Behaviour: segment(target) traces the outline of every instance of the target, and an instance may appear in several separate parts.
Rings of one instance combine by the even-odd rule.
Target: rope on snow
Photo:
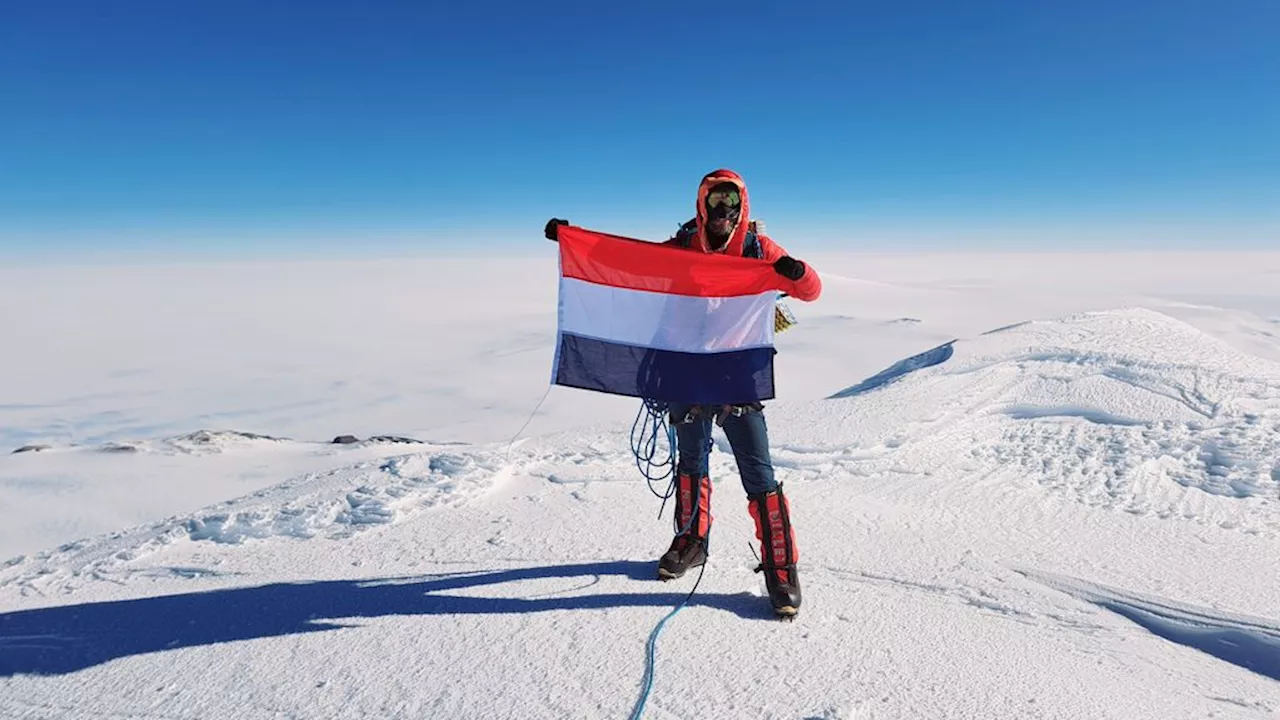
[[[700,569],[698,578],[693,587],[683,601],[659,621],[649,636],[646,651],[646,666],[642,692],[632,713],[629,720],[639,720],[642,716],[653,687],[656,665],[656,646],[657,640],[667,622],[682,610],[693,596],[699,585],[706,567],[705,561]]]

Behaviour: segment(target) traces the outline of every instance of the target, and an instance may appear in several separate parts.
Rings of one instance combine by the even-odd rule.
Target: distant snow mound
[[[1280,513],[1265,501],[1280,499],[1280,365],[1242,352],[1166,315],[1143,309],[1124,309],[1018,324],[957,343],[945,363],[933,362],[941,348],[907,360],[834,396],[857,402],[838,406],[828,436],[855,439],[855,447],[881,448],[879,459],[869,464],[866,451],[850,460],[864,474],[893,469],[1034,482],[1091,505],[1113,507],[1133,513],[1189,518],[1256,532],[1280,533]],[[779,462],[805,465],[790,458],[784,447]],[[1246,510],[1216,501],[1246,502]]]
[[[65,590],[75,585],[79,580],[128,571],[128,562],[177,542],[209,542],[235,544],[275,538],[301,540],[317,538],[342,539],[370,527],[394,523],[433,506],[461,504],[486,491],[503,476],[501,456],[485,451],[463,452],[427,452],[362,463],[322,473],[306,474],[241,498],[215,505],[196,513],[102,537],[78,541],[32,557],[16,558],[0,566],[0,587],[15,585],[44,592],[55,586]]]
[[[288,442],[284,439],[248,432],[221,430],[211,430],[206,429],[164,440],[164,446],[185,453],[216,453],[231,449],[271,443]]]
[[[290,442],[288,439],[241,431],[203,429],[194,432],[168,438],[141,440],[124,440],[105,443],[93,449],[99,452],[116,454],[145,453],[196,455],[206,455]]]
[[[63,446],[56,446],[49,444],[28,444],[13,450],[11,454],[34,453],[49,451],[83,451],[118,454],[145,453],[195,455],[206,455],[293,442],[289,439],[242,431],[201,429],[197,431],[172,437],[128,440],[116,440],[94,445],[82,445],[75,443]]]

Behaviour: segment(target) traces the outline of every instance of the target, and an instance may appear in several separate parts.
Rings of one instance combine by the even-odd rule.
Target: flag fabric
[[[735,405],[771,399],[775,396],[773,364],[776,302],[784,281],[766,261],[696,252],[672,246],[599,233],[568,225],[559,227],[560,269],[557,342],[552,384],[673,403]]]

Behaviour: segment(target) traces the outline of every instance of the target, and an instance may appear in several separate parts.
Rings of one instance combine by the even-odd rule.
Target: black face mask
[[[714,249],[720,249],[727,244],[740,216],[739,210],[735,208],[722,208],[709,209],[706,229],[708,238]]]
[[[715,206],[706,208],[706,235],[712,249],[718,250],[727,245],[733,230],[740,218],[740,205],[730,205],[722,203]],[[736,187],[731,188],[736,191]]]

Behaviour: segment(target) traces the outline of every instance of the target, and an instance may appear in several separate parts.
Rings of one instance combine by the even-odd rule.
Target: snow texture
[[[710,465],[715,484],[710,562],[698,590],[658,637],[646,718],[1262,718],[1280,715],[1280,369],[1278,255],[1168,257],[1156,280],[1144,258],[866,258],[818,261],[828,290],[819,303],[792,305],[800,324],[778,337],[780,399],[767,408],[774,462],[793,506],[805,603],[795,623],[773,620],[750,549],[755,534],[726,440],[717,432]],[[11,519],[0,545],[0,655],[0,718],[499,718],[628,717],[640,696],[650,633],[690,591],[694,578],[658,583],[653,564],[670,539],[670,517],[637,474],[627,434],[639,402],[553,388],[525,433],[512,438],[547,387],[555,274],[539,261],[513,261],[495,270],[492,305],[477,305],[449,349],[436,342],[446,327],[404,316],[334,328],[308,319],[288,326],[300,348],[257,346],[260,326],[240,328],[234,346],[249,358],[233,372],[191,362],[180,347],[146,370],[150,333],[231,269],[180,269],[175,301],[132,316],[140,329],[80,366],[66,356],[21,359],[30,383],[5,374],[0,441],[48,448],[0,456],[0,504]],[[375,268],[303,267],[274,294],[250,283],[243,305],[278,322],[349,272],[382,289],[414,275],[380,264]],[[123,293],[158,282],[142,268],[77,268],[65,277]],[[65,300],[10,333],[33,344],[80,326]],[[18,275],[0,286],[0,304],[44,286]],[[236,314],[204,316],[227,346]],[[324,336],[352,346],[330,363]],[[328,441],[345,432],[372,438],[351,445]],[[425,328],[434,332],[423,350],[408,341]],[[293,364],[314,351],[310,376]],[[1178,295],[1195,278],[1197,296]]]

